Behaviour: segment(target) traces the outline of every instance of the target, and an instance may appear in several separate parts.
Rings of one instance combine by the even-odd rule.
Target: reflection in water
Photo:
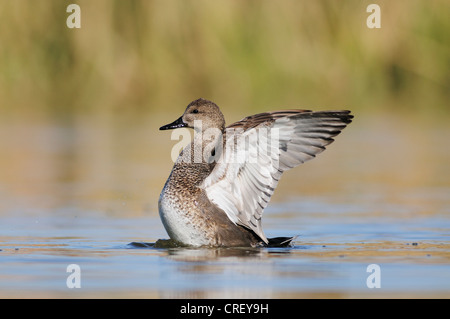
[[[199,248],[191,247],[181,247],[170,239],[164,240],[159,239],[156,243],[134,242],[127,245],[128,248],[159,249],[165,249],[167,252],[167,257],[173,260],[194,262],[215,260],[228,257],[247,258],[258,258],[263,259],[271,257],[276,257],[290,253],[292,249],[300,249],[300,246],[293,247],[267,248],[239,247],[203,247]]]

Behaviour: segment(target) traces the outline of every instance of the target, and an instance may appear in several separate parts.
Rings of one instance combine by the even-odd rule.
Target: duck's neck
[[[192,144],[194,153],[192,155],[196,163],[202,162],[203,163],[210,163],[214,162],[217,154],[220,154],[223,143],[223,130],[216,128],[209,128],[200,132],[195,130],[193,142]]]
[[[177,163],[202,164],[210,164],[215,162],[221,154],[223,145],[223,135],[222,130],[218,129],[208,129],[203,131],[194,131],[194,137],[191,143],[184,148],[177,161]]]

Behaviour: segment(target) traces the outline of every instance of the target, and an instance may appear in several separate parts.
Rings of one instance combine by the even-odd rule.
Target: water
[[[0,145],[3,152],[0,162],[0,297],[15,298],[19,297],[100,298],[105,297],[144,298],[309,298],[450,297],[450,189],[448,164],[450,153],[447,147],[450,131],[447,127],[419,126],[412,120],[362,118],[348,128],[326,152],[313,161],[284,175],[272,201],[264,213],[263,226],[268,237],[298,235],[292,248],[230,249],[157,248],[131,246],[131,242],[152,243],[167,236],[157,214],[157,197],[170,171],[170,148],[176,141],[170,141],[170,134],[157,132],[157,128],[168,120],[154,119],[131,124],[121,119],[83,119],[62,125],[51,122],[6,123],[1,126]],[[80,288],[68,288],[67,279],[71,273],[66,270],[71,263],[80,266]],[[380,268],[380,288],[369,288],[367,266],[377,264]]]

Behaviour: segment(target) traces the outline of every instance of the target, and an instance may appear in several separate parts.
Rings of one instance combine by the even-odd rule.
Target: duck
[[[163,225],[172,241],[182,246],[205,247],[277,247],[290,246],[296,236],[267,238],[262,227],[262,215],[283,173],[314,158],[323,151],[352,120],[353,116],[349,110],[326,111],[316,111],[297,109],[271,111],[248,116],[226,127],[224,116],[217,104],[207,99],[199,98],[188,104],[183,114],[173,122],[160,127],[160,131],[182,128],[192,128],[194,135],[191,142],[182,149],[174,163],[172,170],[159,196],[158,205],[159,214]]]

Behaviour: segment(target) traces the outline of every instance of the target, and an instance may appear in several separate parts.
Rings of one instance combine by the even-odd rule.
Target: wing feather
[[[326,146],[334,141],[333,137],[340,133],[353,118],[349,111],[328,111],[316,112],[301,110],[287,110],[257,114],[246,118],[227,127],[225,136],[226,140],[226,146],[212,172],[201,185],[210,200],[221,208],[234,223],[249,228],[268,244],[268,241],[262,230],[261,221],[263,211],[269,202],[272,195],[283,172],[314,158],[318,154],[324,151]]]

